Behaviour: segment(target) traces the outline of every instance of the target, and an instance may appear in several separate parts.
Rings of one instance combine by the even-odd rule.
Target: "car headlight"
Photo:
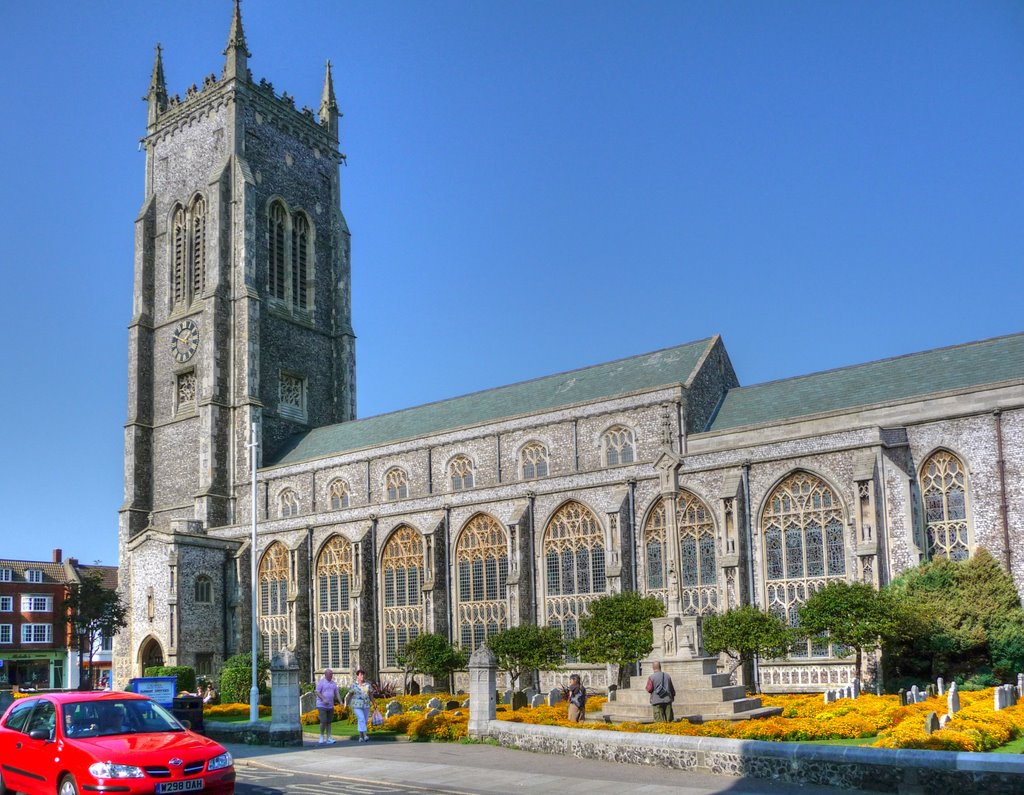
[[[212,771],[229,767],[234,763],[231,755],[228,751],[211,759],[208,764],[208,771]]]
[[[109,762],[97,762],[91,765],[88,769],[90,774],[96,778],[105,779],[140,778],[144,777],[144,771],[138,766],[118,764],[115,763]]]

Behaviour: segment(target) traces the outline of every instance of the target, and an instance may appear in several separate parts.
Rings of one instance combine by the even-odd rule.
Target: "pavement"
[[[403,739],[376,739],[364,744],[347,739],[338,739],[336,744],[321,746],[307,739],[302,747],[281,748],[227,744],[239,769],[261,769],[356,782],[379,784],[384,783],[431,792],[483,795],[524,792],[600,795],[621,795],[625,792],[647,795],[712,795],[716,793],[834,795],[851,791],[830,787],[803,786],[757,779],[725,777],[643,765],[625,764],[509,749],[485,743],[410,742]]]

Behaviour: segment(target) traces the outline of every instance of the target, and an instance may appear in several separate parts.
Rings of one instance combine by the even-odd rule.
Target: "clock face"
[[[171,345],[172,354],[177,362],[182,363],[189,361],[197,350],[199,342],[199,329],[193,320],[189,319],[178,323],[174,330]]]

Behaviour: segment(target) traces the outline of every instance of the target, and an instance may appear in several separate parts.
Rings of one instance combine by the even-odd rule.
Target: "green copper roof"
[[[713,337],[672,348],[433,403],[392,413],[314,429],[287,442],[268,465],[289,464],[401,440],[421,437],[453,429],[500,420],[509,417],[555,409],[571,405],[664,386],[689,382],[699,361],[714,342]]]
[[[773,382],[730,390],[707,430],[714,431],[782,421],[803,416],[907,399],[950,390],[955,390],[1008,381],[1024,379],[1024,333],[984,341],[908,355],[890,359]]]

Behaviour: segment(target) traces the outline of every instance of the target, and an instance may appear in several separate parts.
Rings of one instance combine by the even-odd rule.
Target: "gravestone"
[[[435,691],[435,687],[428,685],[421,687],[420,692],[422,694],[433,694]]]
[[[939,725],[940,729],[944,728],[947,726],[951,719],[948,714],[943,714],[939,719]]]
[[[437,709],[438,708],[434,708],[429,710],[425,713],[425,718],[430,718],[441,714],[441,710]]]
[[[436,709],[440,710],[443,705],[439,698],[433,697],[427,701],[426,705],[427,709]]]
[[[999,686],[994,689],[994,710],[998,711],[1006,708],[1006,693],[1002,686]]]
[[[511,705],[513,711],[525,708],[528,702],[525,693],[522,691],[517,691],[512,694]]]
[[[524,690],[524,694],[528,702],[532,702],[533,697],[539,692],[533,687],[529,687]]]
[[[950,716],[955,715],[960,709],[960,701],[958,687],[955,681],[951,683],[948,691],[947,698],[948,712]]]
[[[411,705],[408,710],[410,712],[423,712],[425,708],[421,705]]]
[[[548,706],[553,706],[561,702],[562,698],[562,694],[561,690],[557,688],[553,688],[548,694],[547,698],[547,702]]]
[[[300,712],[303,714],[316,710],[317,693],[314,691],[310,691],[300,696]]]
[[[546,700],[544,695],[538,693],[533,696],[530,701],[530,706],[534,708],[545,705]]]
[[[936,696],[937,694],[936,686],[932,684],[928,684],[925,691],[928,698]]]
[[[823,694],[823,703],[827,704],[831,703],[831,691],[827,690]]]
[[[929,735],[939,730],[940,726],[938,717],[935,712],[930,712],[927,716],[925,722],[925,729],[924,727],[925,734]]]
[[[470,700],[471,699],[467,698],[462,701],[460,706],[463,708],[469,708],[470,704]]]
[[[409,685],[407,692],[410,695],[420,695],[420,687],[417,681],[414,678]]]
[[[457,710],[453,712],[453,716],[456,717],[460,717],[464,714],[462,710]]]
[[[1017,690],[1018,698],[1024,698],[1024,673],[1017,673]]]
[[[937,695],[941,696],[945,695],[945,683],[943,677],[937,677]]]
[[[852,698],[857,699],[861,692],[861,683],[859,678],[853,678],[851,687],[852,691]]]
[[[900,688],[898,692],[900,704],[902,706],[907,706],[907,694],[904,688]]]
[[[449,700],[445,702],[445,710],[452,710],[460,708],[460,701],[454,700]]]
[[[512,689],[505,690],[502,695],[502,699],[501,703],[511,706],[513,701],[513,696],[514,692]]]
[[[919,697],[920,693],[919,689],[917,685],[913,685],[911,689],[911,697],[910,701],[915,704],[921,702]]]
[[[383,715],[387,718],[402,714],[403,710],[401,705],[396,699],[387,704]]]

